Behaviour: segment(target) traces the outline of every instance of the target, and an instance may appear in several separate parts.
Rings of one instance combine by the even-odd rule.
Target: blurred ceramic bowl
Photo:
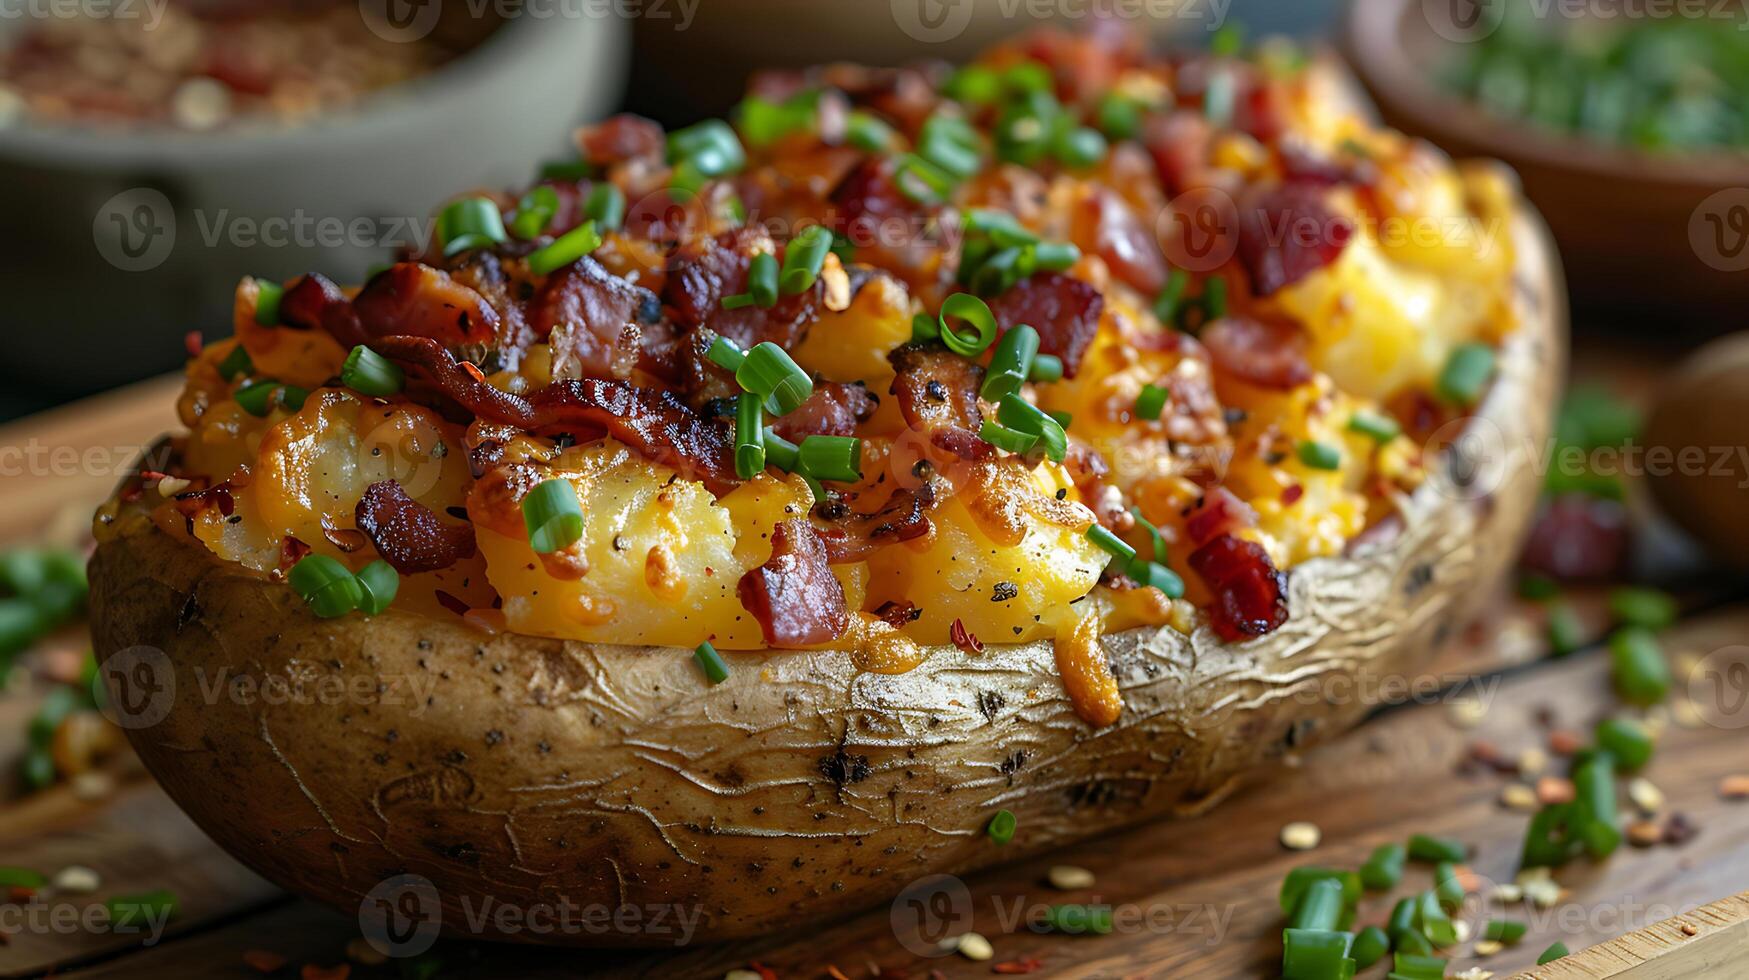
[[[1652,154],[1560,134],[1494,116],[1442,89],[1433,73],[1453,58],[1462,42],[1466,0],[1351,0],[1343,26],[1345,52],[1391,126],[1427,139],[1456,156],[1484,156],[1502,160],[1519,172],[1526,195],[1547,218],[1560,249],[1577,306],[1612,316],[1656,315],[1659,326],[1715,334],[1740,325],[1722,314],[1741,305],[1749,262],[1749,156],[1725,152]]]
[[[179,338],[189,330],[228,334],[233,286],[246,273],[285,279],[310,270],[354,282],[399,245],[419,241],[437,204],[469,187],[507,187],[528,181],[541,160],[571,154],[569,135],[581,121],[609,112],[622,95],[630,29],[619,17],[586,15],[590,5],[566,5],[571,15],[507,19],[474,47],[429,74],[372,94],[345,110],[297,125],[248,125],[198,134],[165,128],[116,131],[39,126],[20,120],[0,130],[0,206],[14,231],[0,242],[0,285],[11,299],[0,311],[8,348],[0,371],[49,395],[68,397],[176,366],[183,354]]]

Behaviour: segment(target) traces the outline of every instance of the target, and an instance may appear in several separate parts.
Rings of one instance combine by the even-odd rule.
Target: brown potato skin
[[[676,903],[704,910],[696,940],[735,938],[826,919],[888,899],[921,875],[967,872],[1150,818],[1204,809],[1281,757],[1350,727],[1370,709],[1347,684],[1359,677],[1412,679],[1511,562],[1541,484],[1532,456],[1545,444],[1563,353],[1566,314],[1557,262],[1537,219],[1526,213],[1514,224],[1522,328],[1508,341],[1477,429],[1497,434],[1478,492],[1443,495],[1431,482],[1411,499],[1401,533],[1292,570],[1289,621],[1279,632],[1242,646],[1150,628],[1104,638],[1125,704],[1119,723],[1096,731],[1077,718],[1064,696],[1049,643],[991,647],[976,657],[946,646],[906,675],[858,674],[841,652],[724,653],[733,675],[712,688],[686,652],[478,633],[457,622],[399,613],[321,621],[290,591],[130,512],[106,530],[91,567],[93,629],[100,658],[141,643],[166,651],[176,673],[175,706],[161,723],[128,732],[141,757],[171,796],[228,851],[281,886],[352,912],[380,880],[406,872],[430,878],[442,896],[444,929],[468,934],[461,898],[529,906],[565,897],[580,905]],[[330,703],[271,704],[206,693],[223,672],[394,685],[382,694]],[[667,945],[674,938],[633,932],[501,936],[488,927],[485,938],[607,946]],[[1013,810],[1020,829],[1010,845],[997,848],[982,831],[999,808]]]

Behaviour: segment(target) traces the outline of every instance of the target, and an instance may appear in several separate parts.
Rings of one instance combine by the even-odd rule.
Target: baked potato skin
[[[1298,566],[1290,576],[1291,618],[1278,632],[1244,645],[1223,645],[1204,627],[1188,638],[1168,628],[1134,630],[1103,638],[1125,705],[1116,725],[1093,729],[1068,704],[1049,642],[990,647],[979,656],[944,646],[908,674],[858,673],[842,651],[724,652],[732,676],[710,687],[686,651],[599,645],[475,631],[459,623],[392,611],[374,618],[316,619],[290,590],[155,525],[141,509],[125,510],[105,529],[91,567],[93,635],[100,660],[140,644],[163,650],[175,670],[174,705],[162,722],[128,732],[139,754],[173,799],[228,851],[276,883],[351,912],[382,879],[407,872],[431,879],[442,899],[444,929],[469,935],[464,897],[477,918],[483,899],[527,908],[565,898],[580,905],[675,905],[703,912],[694,941],[740,937],[836,916],[889,898],[922,874],[967,872],[1157,816],[1204,809],[1284,755],[1351,727],[1370,705],[1322,693],[1358,675],[1412,677],[1509,565],[1541,485],[1533,457],[1545,443],[1563,356],[1565,313],[1559,270],[1538,219],[1522,213],[1513,226],[1522,327],[1501,352],[1499,377],[1473,424],[1493,440],[1478,483],[1464,494],[1423,486],[1395,536]],[[239,675],[352,692],[306,704],[230,696],[222,686]],[[495,934],[487,918],[485,938],[611,946],[671,945],[672,933]],[[1001,807],[1019,817],[1015,840],[998,848],[982,829]]]

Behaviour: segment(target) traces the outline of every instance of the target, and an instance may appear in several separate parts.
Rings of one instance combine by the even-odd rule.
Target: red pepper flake
[[[459,616],[466,616],[470,609],[466,602],[442,590],[435,590],[435,598],[443,607]]]
[[[20,904],[28,903],[37,893],[36,889],[25,886],[13,885],[8,890],[8,899],[11,903]]]
[[[775,970],[757,961],[753,961],[748,964],[749,968],[760,975],[763,980],[778,980],[778,975]]]
[[[828,975],[834,980],[848,980],[850,979],[834,965],[828,964],[827,969]]]
[[[1037,956],[1028,956],[1021,959],[994,964],[991,971],[1000,974],[1018,975],[1033,973],[1043,968],[1043,961]]]
[[[1288,487],[1282,492],[1281,499],[1283,505],[1290,506],[1300,500],[1304,494],[1304,486],[1299,484],[1295,484]]]
[[[252,949],[244,952],[242,956],[243,962],[251,969],[262,974],[271,974],[282,968],[286,962],[286,957],[272,951],[257,949]]]
[[[295,537],[288,535],[282,538],[281,552],[277,568],[283,571],[288,570],[311,552],[311,546]]]
[[[201,355],[204,344],[202,334],[198,329],[186,333],[184,339],[185,349],[190,358],[196,358]]]
[[[984,650],[984,645],[980,639],[968,630],[960,618],[954,618],[950,628],[950,639],[954,645],[964,651],[975,654],[981,654]]]

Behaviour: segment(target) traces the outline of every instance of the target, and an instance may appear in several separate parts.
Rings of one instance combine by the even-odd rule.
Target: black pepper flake
[[[1013,582],[1001,581],[995,584],[991,601],[996,602],[1004,602],[1012,600],[1018,596],[1018,588]]]

